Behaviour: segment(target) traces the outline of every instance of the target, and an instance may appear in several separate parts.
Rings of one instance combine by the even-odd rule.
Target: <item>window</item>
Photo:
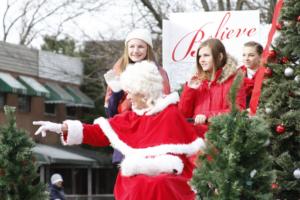
[[[70,106],[68,107],[67,108],[67,116],[71,117],[75,117],[76,115],[76,107]]]
[[[6,94],[1,92],[0,93],[0,108],[3,108],[6,103]]]
[[[30,112],[31,108],[31,97],[29,96],[23,95],[19,95],[18,98],[18,111],[21,112]]]
[[[55,115],[55,105],[57,104],[49,103],[45,103],[45,113],[48,114]]]
[[[92,193],[95,194],[113,194],[114,184],[117,176],[118,170],[115,166],[115,168],[94,168],[92,174],[93,172],[92,181]]]

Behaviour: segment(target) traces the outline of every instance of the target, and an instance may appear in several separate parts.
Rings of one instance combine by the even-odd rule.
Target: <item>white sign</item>
[[[260,32],[259,13],[258,9],[253,11],[233,11],[211,12],[183,13],[172,13],[170,16],[170,20],[164,20],[163,27],[163,65],[169,76],[172,90],[176,90],[180,88],[183,83],[189,78],[196,68],[196,51],[202,41],[211,38],[216,38],[221,40],[226,47],[226,51],[238,60],[239,62],[242,55],[243,43],[250,41],[261,42]]]

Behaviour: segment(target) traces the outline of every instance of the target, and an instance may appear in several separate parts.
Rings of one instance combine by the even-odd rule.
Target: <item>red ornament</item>
[[[266,67],[265,70],[265,76],[270,77],[272,76],[272,69],[268,67]]]
[[[214,159],[213,158],[211,155],[207,154],[206,157],[209,163],[210,162]]]
[[[283,29],[282,28],[282,23],[277,23],[276,25],[276,29],[279,30]]]
[[[286,64],[288,61],[289,63],[289,61],[288,57],[282,57],[281,59],[281,63],[284,64]]]
[[[278,184],[274,183],[272,183],[272,187],[271,185],[272,189],[277,189],[278,188]]]
[[[268,58],[272,58],[271,59],[276,57],[276,53],[277,54],[275,50],[270,50],[268,53]]]
[[[284,133],[285,131],[285,127],[281,124],[282,125],[277,125],[276,130],[277,133],[280,134]]]
[[[300,22],[300,16],[298,16],[297,21]]]

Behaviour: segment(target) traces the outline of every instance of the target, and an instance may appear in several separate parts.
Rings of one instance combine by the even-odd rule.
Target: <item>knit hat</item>
[[[125,40],[125,46],[129,40],[134,39],[138,39],[142,40],[148,44],[152,49],[153,47],[151,33],[146,29],[134,29],[134,30],[130,32],[127,36]]]
[[[58,183],[59,181],[63,181],[63,180],[61,175],[56,173],[57,174],[53,174],[51,177],[51,183],[54,184]]]

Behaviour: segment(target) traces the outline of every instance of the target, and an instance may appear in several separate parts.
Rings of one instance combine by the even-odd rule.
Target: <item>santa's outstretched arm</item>
[[[50,132],[58,134],[61,136],[61,141],[63,145],[68,145],[87,144],[93,146],[107,146],[111,143],[109,141],[98,124],[84,124],[77,120],[67,120],[62,123],[55,123],[47,121],[35,121],[34,120],[33,125],[38,125],[40,126],[36,132],[35,131],[35,135],[39,135],[40,134],[44,137],[45,137],[47,132]]]

